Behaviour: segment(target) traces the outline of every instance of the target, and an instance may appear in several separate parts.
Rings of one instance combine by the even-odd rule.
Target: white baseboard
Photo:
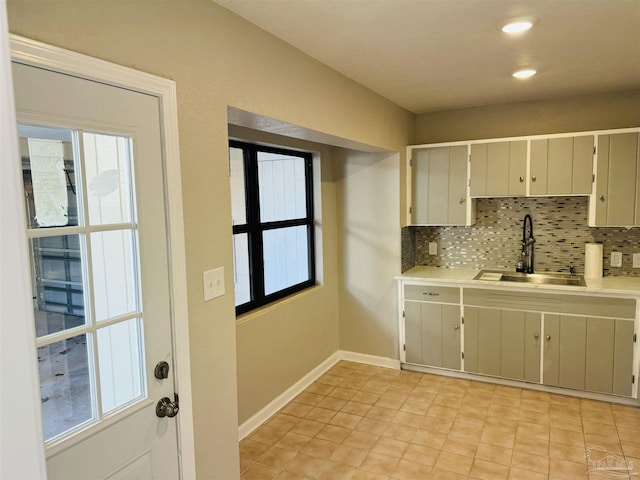
[[[400,360],[353,352],[338,350],[304,376],[272,401],[262,409],[239,426],[239,438],[241,441],[281,409],[338,362],[341,360],[349,361],[387,368],[400,369]]]

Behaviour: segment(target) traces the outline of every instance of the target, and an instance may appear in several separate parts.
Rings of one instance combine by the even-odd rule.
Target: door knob
[[[519,178],[519,182],[522,183],[524,182],[524,177],[520,176]]]
[[[539,338],[539,334],[537,333],[534,334],[534,339],[538,340],[537,339]]]
[[[547,334],[546,339],[548,342],[551,338],[551,336],[549,335],[548,336]]]
[[[454,325],[454,330],[458,330],[459,328],[459,326],[458,325]]]
[[[605,201],[605,197],[604,195],[600,195],[599,197],[600,201],[604,202]]]
[[[172,401],[167,397],[164,397],[160,400],[158,402],[156,406],[156,415],[161,418],[166,416],[170,418],[175,416],[179,413],[179,408],[178,395],[174,394],[176,400]]]
[[[532,182],[536,182],[536,176],[532,176]]]

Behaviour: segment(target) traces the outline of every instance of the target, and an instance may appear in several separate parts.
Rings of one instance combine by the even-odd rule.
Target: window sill
[[[236,317],[236,327],[270,312],[286,304],[296,301],[301,297],[313,294],[324,287],[323,285],[317,284],[310,287],[273,302],[240,315]]]

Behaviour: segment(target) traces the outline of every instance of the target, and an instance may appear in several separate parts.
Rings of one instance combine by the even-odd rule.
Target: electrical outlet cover
[[[205,302],[223,295],[225,294],[224,271],[224,267],[220,267],[215,269],[203,272],[203,286],[204,300]]]
[[[640,253],[634,253],[633,256],[633,268],[640,268]]]
[[[435,242],[429,242],[429,255],[437,255],[437,243]]]
[[[620,252],[611,252],[611,267],[621,267],[622,265],[622,253]]]

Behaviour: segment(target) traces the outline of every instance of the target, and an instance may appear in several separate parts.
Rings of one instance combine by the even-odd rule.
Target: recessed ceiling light
[[[518,20],[520,21],[515,21],[507,23],[502,27],[502,31],[506,33],[520,33],[529,30],[533,25],[532,21],[526,20]]]
[[[513,77],[520,79],[524,79],[529,78],[536,74],[536,70],[532,69],[523,69],[517,71],[512,74]]]

